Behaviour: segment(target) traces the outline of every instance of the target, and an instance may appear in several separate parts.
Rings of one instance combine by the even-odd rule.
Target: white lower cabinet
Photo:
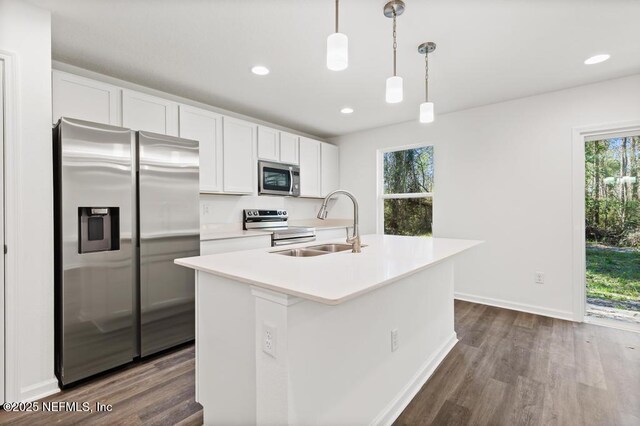
[[[224,192],[243,194],[251,194],[257,192],[257,167],[256,152],[257,126],[252,123],[225,116],[223,126],[223,159],[224,163],[223,178],[223,188]]]
[[[122,114],[123,118],[122,123],[124,127],[134,130],[139,130],[174,136],[178,136],[178,104],[171,101],[146,94],[124,89],[122,95]]]
[[[52,75],[52,122],[56,124],[60,117],[66,117],[117,126],[121,126],[121,88],[61,71],[53,70]]]
[[[223,134],[223,116],[209,111],[184,105],[180,105],[179,110],[179,133],[180,137],[199,141],[200,181],[200,192],[219,192],[223,191],[223,144],[222,140]]]
[[[271,235],[265,232],[265,235],[260,235],[248,237],[213,240],[201,241],[200,246],[201,255],[208,255],[229,252],[262,248],[267,248],[271,246]]]

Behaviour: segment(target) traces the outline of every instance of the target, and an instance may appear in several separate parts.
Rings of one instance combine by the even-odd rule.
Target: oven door
[[[299,166],[261,161],[259,163],[259,194],[294,196],[299,196]]]

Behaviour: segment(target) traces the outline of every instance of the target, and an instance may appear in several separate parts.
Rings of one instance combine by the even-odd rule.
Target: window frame
[[[436,168],[436,147],[434,143],[420,143],[408,145],[398,146],[383,148],[377,150],[377,171],[376,182],[377,186],[376,193],[376,230],[377,234],[384,235],[384,200],[389,199],[429,198],[434,202],[434,195],[436,184],[436,176],[435,172]],[[406,193],[384,194],[384,156],[386,153],[420,148],[425,148],[430,146],[432,149],[434,173],[433,180],[432,192],[418,193]],[[432,220],[432,235],[435,235],[435,220]]]

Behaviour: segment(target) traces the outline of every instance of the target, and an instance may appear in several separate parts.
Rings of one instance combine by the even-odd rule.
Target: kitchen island
[[[204,424],[391,424],[458,340],[454,330],[453,297],[454,257],[482,242],[477,241],[435,238],[364,235],[362,253],[331,252],[305,257],[289,256],[276,252],[315,245],[311,243],[180,259],[176,263],[196,270],[196,400],[204,406]]]

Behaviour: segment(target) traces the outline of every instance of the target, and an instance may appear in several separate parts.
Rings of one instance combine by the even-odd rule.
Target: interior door
[[[174,264],[174,259],[199,255],[200,250],[199,231],[199,163],[198,142],[147,132],[138,132],[139,175],[138,179],[140,262],[140,355],[145,356],[194,339],[195,335],[195,271]]]

